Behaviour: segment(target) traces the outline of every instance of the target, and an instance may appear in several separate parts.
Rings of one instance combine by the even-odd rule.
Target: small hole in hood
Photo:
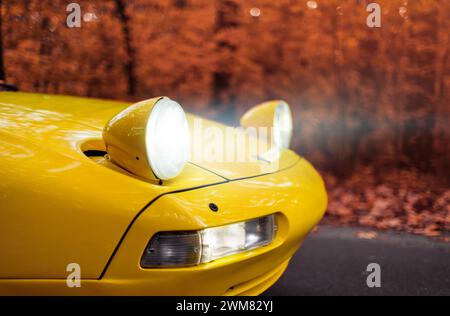
[[[96,150],[87,150],[83,153],[88,157],[104,157],[107,153],[106,151]]]
[[[107,154],[106,149],[106,148],[102,139],[87,139],[89,140],[85,140],[80,146],[80,149],[83,154],[88,157],[103,157]]]

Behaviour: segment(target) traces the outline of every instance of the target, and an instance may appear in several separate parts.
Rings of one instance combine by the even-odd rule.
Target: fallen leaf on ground
[[[446,243],[450,243],[450,237],[439,237],[438,240]]]
[[[325,172],[324,176],[327,183],[329,198],[329,203],[326,217],[332,222],[344,225],[357,225],[382,230],[392,230],[401,231],[433,237],[445,236],[450,230],[450,190],[448,186],[439,181],[432,175],[426,176],[422,173],[414,169],[388,169],[378,170],[372,166],[362,166],[346,177],[338,178]]]
[[[356,233],[356,237],[362,239],[373,239],[377,237],[379,235],[375,232],[369,231],[370,232],[364,231],[359,231]]]

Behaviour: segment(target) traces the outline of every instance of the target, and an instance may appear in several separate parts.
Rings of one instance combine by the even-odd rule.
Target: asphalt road
[[[272,296],[283,295],[450,295],[450,244],[431,240],[425,237],[393,232],[379,233],[375,239],[363,239],[355,237],[359,231],[367,232],[367,229],[326,227],[321,226],[318,232],[311,234],[291,261],[289,267],[279,281],[263,294]],[[381,288],[369,288],[365,282],[370,272],[365,271],[369,263],[379,263],[381,270]]]

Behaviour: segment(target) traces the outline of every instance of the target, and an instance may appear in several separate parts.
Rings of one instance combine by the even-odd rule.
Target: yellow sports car
[[[0,295],[257,295],[269,288],[284,272],[291,258],[326,210],[327,196],[322,178],[309,163],[289,149],[292,133],[292,119],[289,107],[284,101],[270,101],[254,107],[243,116],[240,128],[233,128],[186,113],[178,103],[166,97],[159,97],[132,104],[94,99],[14,92],[0,92]]]

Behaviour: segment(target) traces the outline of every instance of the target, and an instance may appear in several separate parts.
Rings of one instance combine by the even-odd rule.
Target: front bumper
[[[19,294],[96,295],[256,295],[262,293],[280,277],[286,268],[290,259],[299,247],[308,233],[321,219],[326,209],[327,197],[323,182],[320,176],[306,160],[302,159],[294,166],[276,173],[164,195],[152,203],[134,222],[107,267],[103,276],[98,280],[81,280],[81,288],[68,288],[64,280],[18,280],[0,281],[0,288],[9,289],[9,293]],[[278,230],[276,238],[270,245],[193,267],[145,269],[140,266],[141,256],[150,238],[159,231],[178,230],[195,230],[247,220],[270,214],[277,214]],[[207,205],[212,202],[219,206],[218,212],[212,212]]]

